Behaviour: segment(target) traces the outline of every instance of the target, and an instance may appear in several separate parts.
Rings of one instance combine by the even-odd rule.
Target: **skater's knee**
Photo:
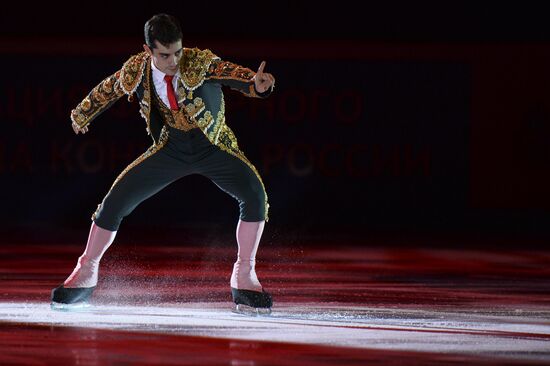
[[[97,209],[92,216],[92,220],[100,227],[107,230],[114,231],[118,231],[120,225],[123,219],[126,215],[120,210],[105,202],[99,205]]]
[[[267,212],[267,197],[265,192],[262,187],[262,189],[252,191],[248,194],[241,200],[239,205],[240,209],[240,219],[244,221],[254,222],[266,220]]]
[[[112,217],[114,216],[109,217],[104,211],[100,210],[92,215],[92,219],[96,224],[98,226],[106,230],[113,231],[118,231],[122,218],[118,217]]]

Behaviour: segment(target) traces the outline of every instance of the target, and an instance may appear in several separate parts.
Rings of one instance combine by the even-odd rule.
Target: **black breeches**
[[[240,159],[212,144],[208,140],[200,130],[194,129],[186,132],[168,127],[168,141],[162,148],[145,153],[124,170],[119,176],[93,216],[95,223],[102,228],[113,231],[118,230],[120,224],[124,217],[128,215],[142,202],[155,194],[171,183],[185,176],[192,174],[200,174],[210,179],[221,189],[236,199],[239,204],[241,220],[252,222],[266,220],[266,194],[259,178],[253,170],[244,162]]]

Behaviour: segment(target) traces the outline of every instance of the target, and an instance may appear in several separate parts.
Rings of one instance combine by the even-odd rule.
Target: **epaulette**
[[[145,66],[149,57],[149,55],[145,51],[135,55],[131,56],[124,64],[121,70],[119,81],[123,91],[128,95],[132,95],[135,91],[140,83],[144,75]]]
[[[181,61],[180,62],[180,72],[184,86],[188,90],[193,91],[202,85],[205,79],[206,74],[212,62],[220,58],[208,49],[201,50],[197,48],[184,48],[184,53]]]

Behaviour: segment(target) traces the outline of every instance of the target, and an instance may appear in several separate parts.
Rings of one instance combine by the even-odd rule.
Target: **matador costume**
[[[207,177],[239,202],[241,220],[254,222],[267,220],[268,204],[264,185],[256,169],[245,156],[238,146],[237,139],[225,120],[222,86],[228,86],[250,97],[264,98],[272,92],[272,88],[261,94],[255,90],[253,78],[255,73],[249,69],[220,59],[208,49],[184,48],[182,57],[179,63],[179,78],[175,90],[179,109],[168,107],[159,96],[153,83],[151,66],[152,60],[148,53],[143,52],[129,58],[121,69],[98,84],[71,113],[71,120],[82,129],[125,94],[130,102],[136,95],[140,105],[140,112],[146,123],[147,131],[153,140],[153,145],[125,169],[116,179],[103,201],[91,217],[100,228],[117,231],[121,221],[140,203],[177,179],[190,174],[200,174]]]

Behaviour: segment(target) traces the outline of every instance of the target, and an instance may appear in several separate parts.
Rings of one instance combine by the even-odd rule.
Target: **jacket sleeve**
[[[120,71],[118,71],[105,79],[96,86],[92,90],[77,106],[71,113],[71,120],[81,128],[87,126],[93,119],[106,110],[124,94],[120,84]]]
[[[255,76],[255,72],[247,68],[228,61],[224,61],[216,57],[211,63],[209,67],[206,79],[218,80],[222,84],[240,92],[245,95],[251,97],[264,98],[270,95],[274,87],[272,87],[262,93],[258,92],[255,88],[253,77]]]

